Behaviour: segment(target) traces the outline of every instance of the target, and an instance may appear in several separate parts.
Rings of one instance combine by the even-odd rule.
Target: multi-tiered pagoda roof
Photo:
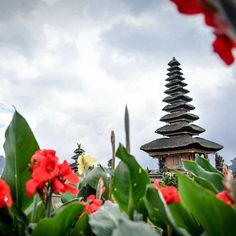
[[[185,80],[181,71],[180,64],[174,57],[168,64],[169,66],[167,75],[168,75],[165,93],[168,95],[162,100],[168,104],[161,110],[168,112],[160,120],[167,124],[157,129],[155,132],[166,137],[160,138],[150,142],[141,146],[141,150],[148,152],[151,156],[155,157],[162,156],[166,154],[175,153],[182,153],[189,152],[202,153],[206,154],[209,153],[213,153],[223,148],[223,146],[211,141],[199,137],[197,136],[206,130],[201,127],[191,123],[199,119],[198,116],[190,112],[196,108],[188,103],[192,101],[192,98],[187,95],[190,91],[186,89],[187,84],[184,82]]]

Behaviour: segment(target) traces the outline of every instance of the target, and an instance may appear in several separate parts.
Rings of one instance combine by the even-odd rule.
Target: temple
[[[162,110],[168,113],[159,120],[167,123],[162,127],[158,128],[155,132],[166,137],[159,138],[143,145],[140,149],[148,153],[152,158],[158,158],[160,171],[165,167],[172,169],[177,169],[182,170],[182,159],[194,160],[196,154],[202,155],[207,158],[209,153],[214,153],[223,148],[223,146],[208,140],[199,137],[199,135],[205,131],[202,127],[191,123],[199,119],[197,115],[191,113],[190,111],[195,109],[195,107],[188,103],[192,101],[192,98],[186,95],[190,92],[186,88],[187,85],[184,81],[183,74],[181,71],[180,64],[174,57],[168,64],[169,66],[167,75],[168,75],[166,87],[168,89],[164,92],[168,95],[162,100],[168,104],[162,109]]]

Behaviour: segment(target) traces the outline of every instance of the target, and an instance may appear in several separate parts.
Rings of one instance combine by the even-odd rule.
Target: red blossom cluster
[[[213,49],[221,58],[227,65],[231,65],[234,61],[234,57],[232,53],[233,48],[236,48],[236,43],[232,36],[229,32],[229,25],[226,21],[220,14],[218,10],[215,5],[209,3],[209,1],[203,0],[170,0],[175,3],[180,13],[191,15],[198,14],[203,14],[206,24],[214,29],[214,33],[216,37],[213,43],[212,42]]]
[[[103,202],[101,201],[103,200],[98,199],[97,200],[95,195],[91,195],[87,197],[86,202],[82,202],[83,205],[84,203],[85,207],[84,209],[87,214],[91,214],[95,212],[99,209]]]
[[[69,192],[74,195],[78,194],[78,189],[74,186],[70,184],[74,184],[76,184],[79,182],[79,178],[72,170],[66,160],[61,164],[59,163],[59,159],[56,155],[56,152],[53,150],[39,150],[32,156],[30,165],[31,175],[31,179],[27,181],[26,185],[27,195],[29,197],[33,196],[37,192],[42,196],[50,187],[54,193],[60,193]],[[68,182],[72,183],[69,184]]]
[[[0,208],[5,207],[3,206],[11,207],[13,202],[12,201],[12,197],[10,193],[10,188],[5,181],[6,180],[0,179]]]
[[[231,205],[233,204],[233,202],[229,197],[226,192],[227,191],[224,191],[220,192],[215,196],[225,202],[226,204]]]
[[[155,180],[155,182],[153,184],[156,189],[161,192],[161,193],[165,200],[167,204],[171,204],[175,202],[180,202],[181,200],[177,191],[176,187],[172,186],[162,187],[160,186],[160,182],[159,180]]]

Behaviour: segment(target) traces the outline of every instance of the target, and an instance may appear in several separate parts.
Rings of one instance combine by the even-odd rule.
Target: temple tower
[[[195,109],[195,107],[188,103],[192,101],[192,98],[186,95],[190,92],[186,88],[187,85],[184,81],[183,74],[181,71],[180,64],[174,57],[168,64],[169,66],[167,75],[168,75],[166,87],[168,89],[164,92],[168,95],[162,100],[168,104],[161,110],[168,112],[168,114],[164,115],[160,120],[167,124],[157,129],[155,132],[166,137],[154,140],[141,146],[141,150],[147,152],[151,157],[159,159],[159,164],[160,170],[165,166],[172,169],[182,169],[182,159],[194,160],[196,154],[204,155],[207,159],[208,153],[214,153],[223,148],[223,146],[208,140],[199,137],[197,136],[206,130],[201,127],[192,123],[200,118],[196,115],[191,113],[190,111]]]

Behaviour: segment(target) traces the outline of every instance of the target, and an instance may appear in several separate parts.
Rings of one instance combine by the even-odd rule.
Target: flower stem
[[[52,197],[52,193],[53,191],[51,185],[49,188],[49,193],[47,197],[46,204],[46,212],[45,216],[48,217],[50,217],[51,213],[51,209]]]
[[[31,217],[31,222],[35,222],[36,218],[37,206],[39,198],[38,194],[37,193],[34,197],[33,209]]]

